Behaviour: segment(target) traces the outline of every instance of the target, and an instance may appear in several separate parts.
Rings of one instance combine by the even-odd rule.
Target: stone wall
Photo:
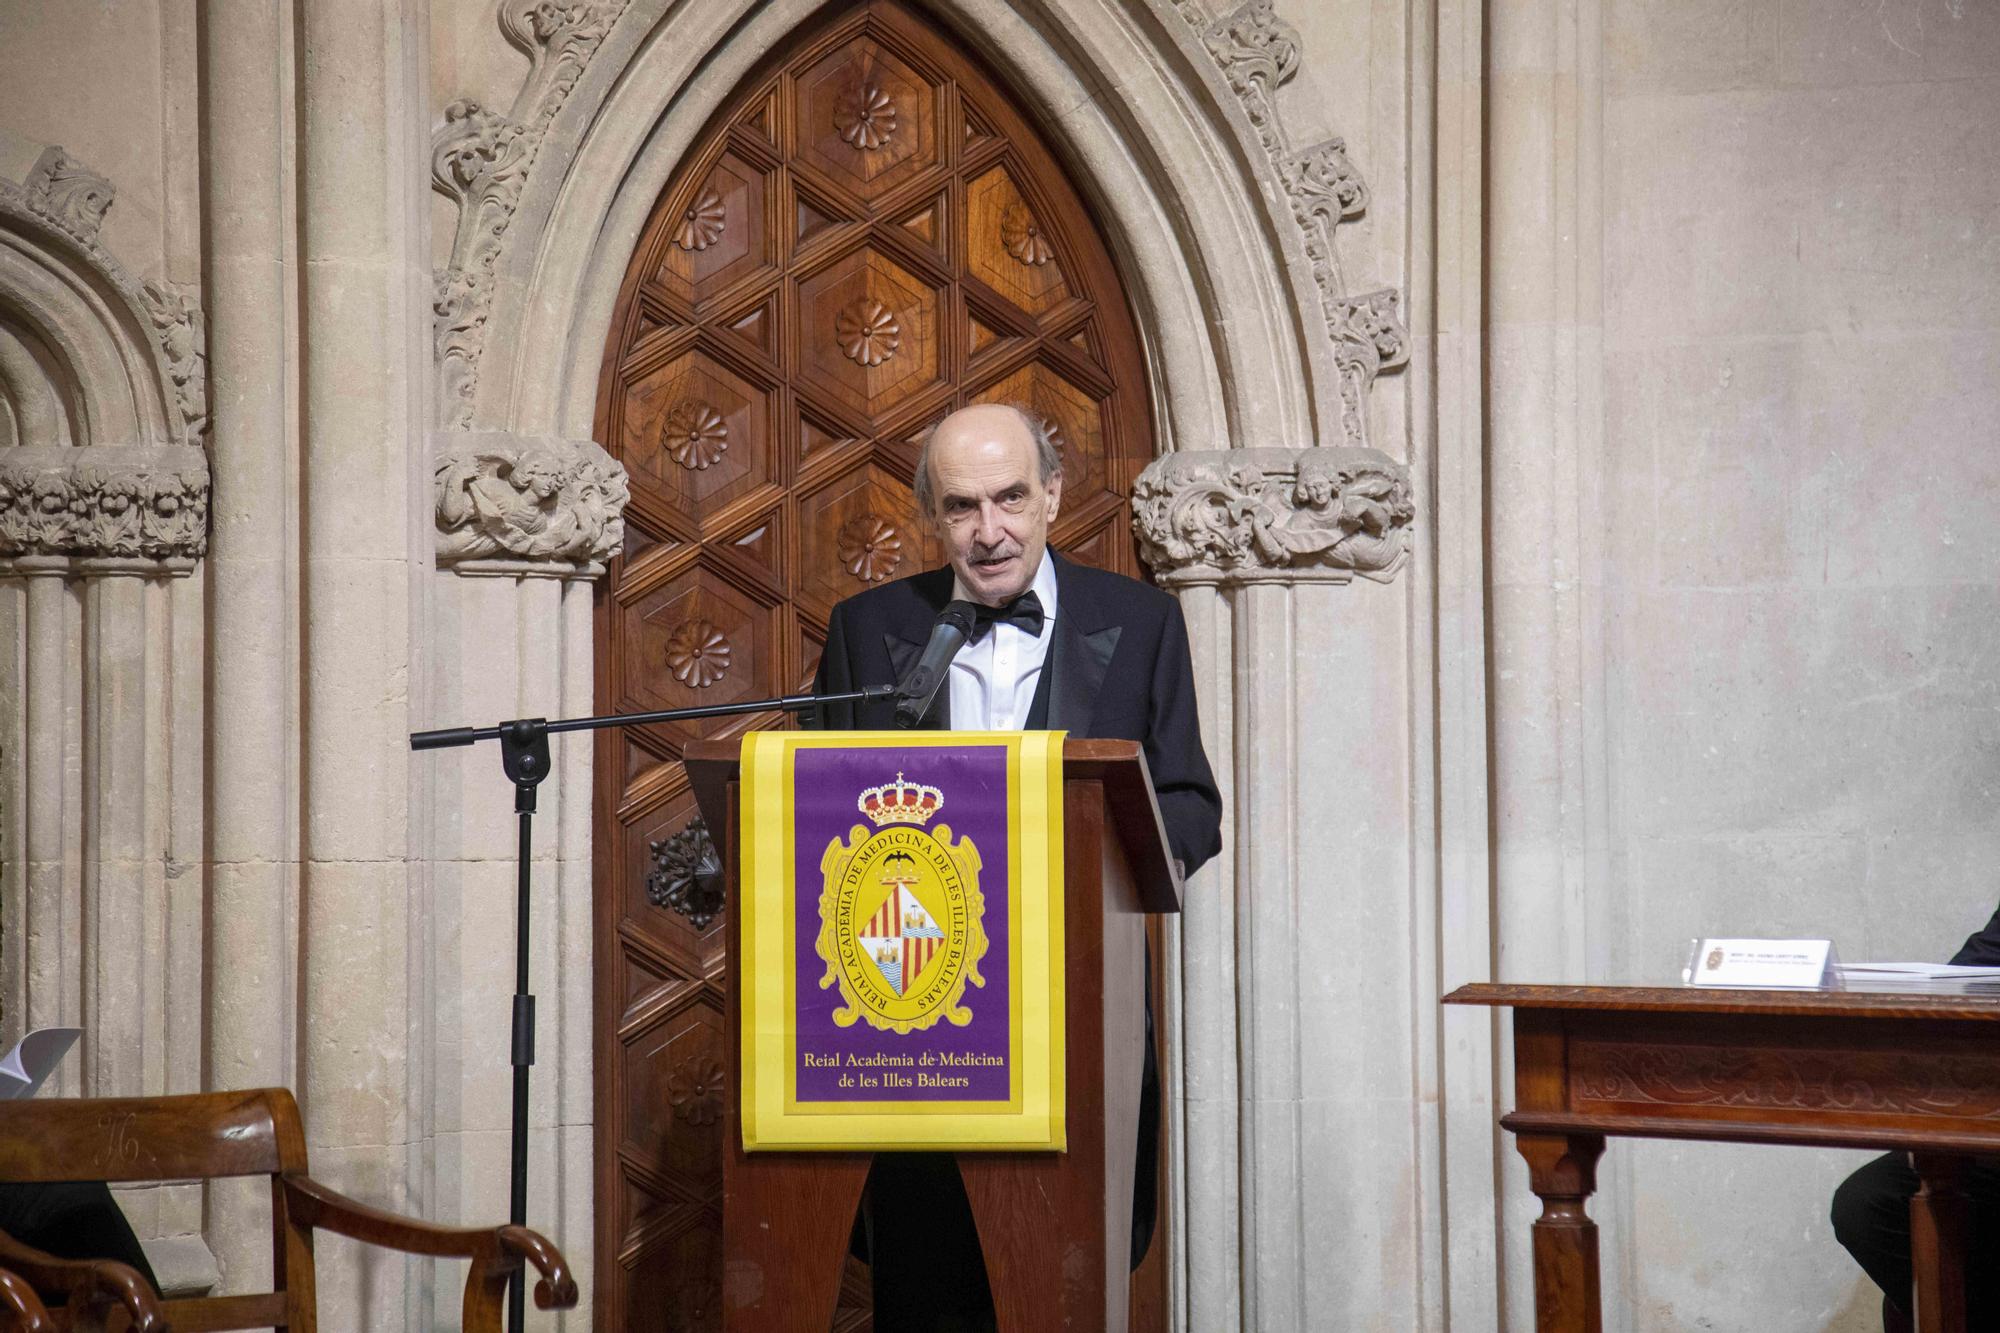
[[[1497,973],[1507,980],[1673,980],[1684,939],[1701,934],[1831,935],[1846,958],[1944,959],[1994,909],[1995,651],[2000,495],[1988,440],[2000,401],[2000,285],[1988,252],[1999,178],[1985,145],[2000,115],[2000,17],[1983,5],[1589,1],[1493,6],[1488,66],[1491,694]],[[1878,1299],[1834,1243],[1825,1215],[1831,1190],[1860,1154],[1619,1143],[1600,1172],[1608,1329],[1865,1329]],[[1503,1273],[1521,1273],[1532,1206],[1519,1163],[1507,1164]],[[1528,1293],[1516,1279],[1506,1289],[1510,1325],[1526,1318]]]
[[[2000,407],[1992,142],[2000,117],[2000,18],[1961,0],[1282,0],[938,1],[1056,132],[1115,242],[1149,347],[1163,454],[1140,498],[1153,559],[1188,608],[1209,744],[1227,793],[1226,849],[1171,930],[1175,1323],[1180,1328],[1529,1328],[1525,1169],[1491,1126],[1508,1099],[1504,1023],[1434,1003],[1462,980],[1663,979],[1692,933],[1832,933],[1847,957],[1941,957],[1990,910],[1999,500],[1982,430]],[[618,474],[586,436],[610,303],[646,210],[711,109],[811,0],[470,0],[61,6],[0,2],[0,467],[60,486],[72,530],[0,546],[0,1000],[9,1019],[84,1023],[67,1094],[281,1083],[300,1091],[316,1168],[346,1190],[448,1222],[504,1213],[512,871],[510,797],[492,754],[409,755],[409,728],[590,709],[591,581],[617,543]],[[1843,1154],[1616,1144],[1602,1171],[1608,1329],[1861,1329],[1871,1301],[1823,1222]],[[590,751],[562,740],[538,821],[532,1215],[590,1273]],[[246,1289],[269,1276],[258,1190],[137,1190],[127,1202],[174,1284]],[[322,1247],[328,1327],[431,1327],[455,1311],[456,1273]],[[510,482],[516,465],[565,478],[540,499]],[[1712,1207],[1718,1182],[1760,1209]]]

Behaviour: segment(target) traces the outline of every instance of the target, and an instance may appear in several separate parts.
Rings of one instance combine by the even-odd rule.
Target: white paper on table
[[[1910,978],[1945,980],[2000,980],[2000,967],[1907,962],[1840,964],[1837,970],[1843,974],[1859,977]]]
[[[82,1029],[70,1027],[50,1027],[29,1032],[0,1062],[0,1100],[15,1100],[33,1097],[70,1048],[82,1036]]]

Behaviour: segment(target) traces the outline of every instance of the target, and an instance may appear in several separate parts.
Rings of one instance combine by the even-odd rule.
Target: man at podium
[[[946,542],[949,565],[859,593],[833,608],[815,692],[830,693],[908,677],[948,603],[961,599],[977,607],[973,633],[951,662],[947,682],[921,723],[927,728],[962,730],[1060,729],[1079,739],[1130,739],[1143,745],[1173,855],[1189,873],[1220,851],[1220,799],[1200,738],[1186,628],[1177,600],[1148,584],[1062,559],[1046,543],[1062,494],[1061,456],[1046,425],[1012,405],[975,405],[949,415],[925,438],[914,486],[920,512]],[[876,1328],[886,1333],[909,1329],[991,1329],[994,1311],[971,1212],[954,1160],[947,1154],[907,1153],[878,1156],[864,1197],[861,1228],[874,1274]],[[1131,1262],[1141,1260],[1154,1230],[1160,1094],[1149,1003],[1138,1144]],[[821,725],[842,729],[891,729],[894,702],[827,706]]]

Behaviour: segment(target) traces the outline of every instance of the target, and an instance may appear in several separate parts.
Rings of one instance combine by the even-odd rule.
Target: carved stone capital
[[[198,447],[164,446],[23,447],[0,451],[0,575],[89,575],[111,573],[186,575],[205,552],[210,479],[206,458]]]
[[[499,433],[443,432],[433,438],[434,498],[438,564],[462,574],[587,578],[602,576],[606,561],[622,550],[624,508],[629,497],[626,470],[595,442]]]
[[[1328,448],[1178,452],[1156,459],[1139,475],[1133,491],[1134,519],[1143,557],[1163,585],[1278,583],[1346,583],[1356,576],[1388,583],[1406,561],[1414,508],[1407,470],[1375,449]]]

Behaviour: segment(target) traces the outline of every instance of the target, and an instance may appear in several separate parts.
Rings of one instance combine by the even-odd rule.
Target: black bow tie
[[[1045,621],[1045,616],[1038,594],[1031,589],[998,608],[976,603],[973,630],[969,642],[978,643],[994,624],[1007,623],[1035,637],[1040,637]]]

